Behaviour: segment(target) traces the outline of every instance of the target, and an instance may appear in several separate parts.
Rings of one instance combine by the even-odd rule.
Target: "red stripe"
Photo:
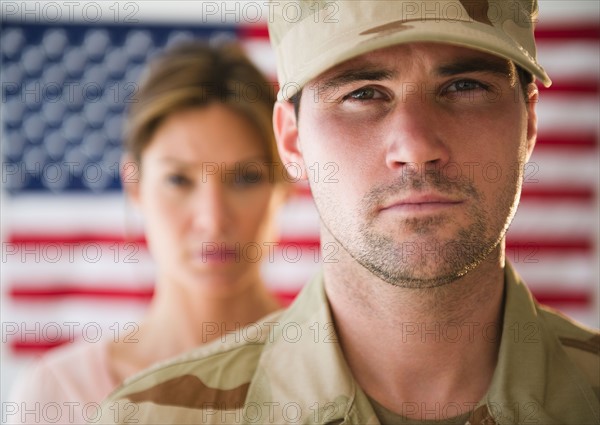
[[[127,241],[117,235],[109,235],[105,234],[101,235],[84,234],[64,235],[20,234],[16,233],[9,236],[8,243],[14,245],[26,245],[21,249],[27,250],[27,244],[36,245],[35,248],[38,252],[45,245],[80,245],[96,243],[101,244],[116,244],[136,243],[146,245],[145,240],[141,237],[137,238],[137,242],[131,242],[130,238]],[[309,248],[319,245],[319,238],[309,236],[305,238],[281,239],[277,244],[276,248],[284,248],[288,245],[293,245],[298,247]],[[10,257],[11,253],[5,253],[5,256]],[[34,248],[30,247],[33,251]]]
[[[143,289],[126,291],[118,289],[101,290],[69,287],[71,288],[62,287],[64,288],[24,288],[14,289],[10,291],[10,296],[19,300],[34,299],[38,299],[50,300],[54,298],[62,298],[66,296],[74,296],[82,298],[92,298],[96,300],[99,296],[102,298],[109,298],[112,300],[129,300],[133,298],[143,301],[149,301],[153,293],[153,289]],[[564,290],[554,291],[542,289],[531,290],[540,303],[553,304],[577,304],[583,306],[590,306],[592,295],[587,291]],[[289,305],[295,298],[300,291],[280,290],[273,289],[272,292],[284,305]]]
[[[560,40],[600,40],[600,25],[597,23],[586,23],[584,24],[575,24],[567,26],[561,26],[541,25],[536,28],[535,35],[537,41]],[[240,38],[269,38],[268,29],[267,25],[247,25],[238,28],[238,34]]]
[[[107,234],[79,233],[70,235],[66,234],[55,235],[53,234],[40,234],[36,233],[32,234],[18,233],[13,233],[8,238],[7,243],[16,245],[29,244],[46,244],[71,245],[75,247],[82,244],[89,244],[93,243],[102,244],[110,244],[117,243],[121,244],[130,243],[146,245],[145,237],[143,235],[139,236],[125,238],[119,235]]]
[[[32,253],[43,251],[45,246],[58,245],[59,247],[63,245],[72,245],[76,246],[90,244],[120,244],[133,243],[129,240],[125,241],[117,235],[97,235],[85,234],[81,235],[77,234],[71,235],[49,235],[27,234],[14,234],[9,237],[8,244],[19,246],[19,249],[23,251],[23,255],[26,255],[28,248]],[[278,249],[283,249],[287,246],[293,246],[303,248],[308,248],[319,247],[319,237],[315,237],[309,236],[305,238],[282,239],[277,242],[275,248]],[[139,237],[138,244],[146,245],[145,241]],[[5,256],[9,258],[13,255],[20,255],[5,252]],[[33,247],[27,245],[29,245],[36,245]]]
[[[562,40],[568,39],[571,40],[600,40],[600,25],[596,22],[590,22],[592,23],[576,24],[565,26],[546,26],[542,25],[536,28],[535,35],[537,42],[557,39]]]
[[[541,25],[536,28],[535,35],[537,41],[543,41],[560,39],[561,40],[567,39],[574,40],[600,40],[600,24],[593,22],[590,23],[576,24],[565,26],[561,26]],[[253,38],[269,38],[268,29],[267,25],[246,25],[238,28],[238,35],[242,38],[252,37]]]
[[[48,342],[44,341],[34,342],[22,341],[21,338],[16,338],[10,341],[10,347],[12,352],[18,355],[28,355],[41,354],[49,350],[70,342],[68,339],[61,340],[54,342]]]
[[[569,96],[577,94],[598,94],[599,90],[599,82],[597,78],[581,78],[574,80],[553,80],[552,86],[546,89],[542,84],[538,82],[538,87],[543,94],[542,96],[550,95],[554,94],[567,95]],[[545,100],[545,97],[541,98]]]
[[[573,149],[577,148],[594,149],[598,148],[598,134],[595,132],[589,131],[591,132],[563,132],[543,133],[539,135],[536,144],[536,149],[543,148],[556,148]]]
[[[76,284],[66,285],[50,285],[42,288],[40,284],[32,285],[27,283],[15,282],[12,286],[8,293],[11,298],[22,300],[66,298],[67,297],[92,298],[96,300],[103,299],[114,299],[144,301],[149,301],[152,297],[154,292],[154,288],[128,289],[123,289],[119,287],[111,288],[110,285],[98,285],[98,287],[93,288],[82,286]]]
[[[506,250],[513,253],[516,252],[521,253],[524,255],[530,255],[532,259],[539,253],[555,252],[557,251],[563,253],[592,253],[592,244],[590,238],[580,238],[568,240],[561,239],[559,240],[537,240],[531,241],[519,240],[515,240],[510,237],[508,237],[506,241]]]
[[[551,306],[564,307],[568,305],[570,307],[587,308],[591,306],[593,296],[589,291],[575,290],[570,290],[567,292],[563,290],[559,291],[553,291],[541,289],[536,289],[531,291],[539,303]]]
[[[242,39],[249,38],[260,38],[264,39],[269,40],[268,26],[264,25],[243,25],[238,27],[237,31],[238,37]]]
[[[23,300],[50,299],[70,297],[101,299],[107,298],[112,300],[116,299],[123,300],[150,301],[154,293],[154,289],[150,287],[135,289],[124,289],[117,287],[112,288],[108,285],[99,284],[97,288],[93,288],[74,285],[53,285],[46,287],[41,287],[40,282],[34,285],[22,282],[15,282],[7,293],[12,299]],[[296,297],[298,291],[272,289],[272,293],[286,306]]]
[[[294,195],[298,196],[299,197],[305,197],[312,198],[312,194],[309,185],[306,183],[302,182],[294,185]]]
[[[285,305],[286,307],[292,303],[298,294],[299,290],[295,291],[275,290],[277,289],[273,290],[272,291],[272,292],[284,307]]]
[[[529,183],[523,186],[522,194],[521,196],[524,201],[546,201],[555,202],[559,201],[578,202],[593,202],[596,198],[596,192],[594,188],[588,187],[542,187],[538,184]]]

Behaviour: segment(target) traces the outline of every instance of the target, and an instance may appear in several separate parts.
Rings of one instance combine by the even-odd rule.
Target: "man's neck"
[[[503,257],[491,255],[496,261],[487,260],[458,280],[437,288],[415,289],[396,287],[381,280],[359,265],[346,253],[341,253],[340,262],[324,264],[325,287],[343,352],[357,382],[367,394],[392,411],[414,419],[426,418],[425,413],[439,408],[440,412],[447,411],[443,407],[459,405],[462,413],[474,408],[487,391],[495,368],[500,340],[504,286]]]

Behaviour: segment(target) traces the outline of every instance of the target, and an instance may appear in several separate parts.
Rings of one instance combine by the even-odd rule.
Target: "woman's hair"
[[[206,106],[216,103],[220,103],[229,107],[244,117],[255,127],[263,142],[268,161],[282,170],[272,129],[271,118],[276,95],[276,86],[267,81],[261,73],[249,60],[238,45],[230,42],[214,48],[205,42],[195,41],[179,45],[161,54],[150,63],[143,76],[137,91],[129,108],[125,132],[125,149],[139,165],[142,153],[149,143],[155,131],[168,116],[184,109]],[[275,180],[279,180],[283,173],[273,173]]]

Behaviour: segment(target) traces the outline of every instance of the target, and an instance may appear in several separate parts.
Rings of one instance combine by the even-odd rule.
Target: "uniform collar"
[[[374,424],[379,423],[366,396],[355,382],[338,343],[328,301],[325,293],[322,274],[319,274],[303,289],[294,303],[269,325],[270,331],[246,400],[251,400],[261,406],[262,423],[278,423],[277,418],[297,423]],[[508,263],[505,269],[505,303],[498,363],[489,389],[484,399],[485,404],[478,407],[470,419],[470,424],[511,424],[525,422],[550,424],[571,423],[595,423],[598,408],[593,391],[583,384],[583,379],[562,348],[557,336],[547,324],[531,294]]]

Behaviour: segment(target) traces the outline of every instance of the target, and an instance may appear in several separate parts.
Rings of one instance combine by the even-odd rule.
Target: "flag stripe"
[[[562,131],[550,132],[544,132],[543,129],[540,133],[536,142],[536,150],[542,149],[543,150],[560,148],[579,149],[584,149],[595,150],[598,146],[598,133],[593,131],[580,131],[566,132]]]
[[[574,94],[598,94],[599,90],[599,82],[597,78],[589,77],[574,79],[567,79],[563,78],[558,80],[553,80],[552,87],[546,88],[540,83],[538,83],[538,87],[543,94],[543,96],[554,95],[572,96]]]
[[[541,43],[549,41],[568,39],[576,41],[589,40],[596,40],[600,39],[600,25],[593,22],[588,22],[579,25],[575,24],[571,26],[561,25],[542,25],[537,28],[535,32],[536,40]],[[269,36],[267,25],[251,25],[249,26],[241,26],[238,30],[238,34],[243,38],[260,38],[268,40]]]
[[[118,287],[111,288],[109,284],[101,285],[97,288],[91,288],[85,287],[85,284],[71,284],[67,286],[53,285],[48,285],[32,284],[25,282],[15,282],[9,292],[10,297],[17,300],[28,299],[54,299],[68,297],[75,297],[92,298],[100,300],[105,299],[122,299],[143,301],[147,301],[151,299],[154,292],[153,288],[133,289]]]
[[[566,25],[557,25],[553,26],[549,25],[540,25],[535,32],[536,41],[539,43],[543,43],[548,41],[570,39],[568,40],[575,41],[596,40],[600,39],[600,25],[596,22],[584,22],[580,24]]]
[[[18,283],[16,287],[12,288],[9,292],[9,296],[19,301],[35,299],[54,299],[66,297],[101,298],[97,301],[119,299],[135,300],[147,302],[151,299],[154,293],[154,288],[138,289],[124,289],[119,286],[110,287],[108,283],[100,288],[84,288],[78,285],[58,286],[40,288],[27,283]],[[583,289],[571,290],[558,289],[548,290],[543,288],[555,286],[550,283],[544,283],[533,289],[536,296],[545,301],[551,300],[565,302],[573,301],[578,302],[585,300],[586,303],[590,301],[590,290]],[[285,298],[294,297],[300,291],[294,291],[273,289],[272,293],[279,297]],[[299,287],[303,286],[303,282],[298,284]],[[592,288],[592,284],[587,287]]]

